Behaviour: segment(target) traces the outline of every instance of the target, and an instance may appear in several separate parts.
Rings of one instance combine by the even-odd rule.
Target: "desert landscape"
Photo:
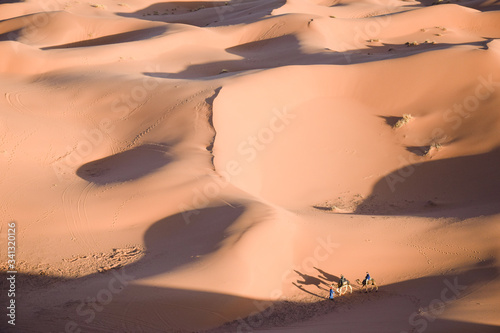
[[[0,189],[2,305],[0,332],[400,332],[500,332],[500,32],[500,3],[496,0],[243,0],[222,1],[80,0],[0,1]],[[353,291],[328,299],[331,284],[336,287],[342,274],[350,281]],[[365,292],[359,283],[368,271],[380,289]]]

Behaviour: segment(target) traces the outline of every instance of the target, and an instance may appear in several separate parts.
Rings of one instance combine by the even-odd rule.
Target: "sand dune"
[[[9,223],[16,223],[16,292],[15,327],[4,314],[0,326],[2,332],[255,332],[498,332],[500,325],[497,308],[499,297],[499,159],[500,14],[497,1],[392,1],[330,0],[137,1],[30,1],[0,3],[0,206],[2,246],[7,249]],[[342,273],[353,283],[354,293],[327,300],[330,283],[337,283]],[[9,259],[2,249],[3,309],[13,297],[8,295]],[[368,270],[380,287],[378,292],[363,293],[355,279],[362,279]]]

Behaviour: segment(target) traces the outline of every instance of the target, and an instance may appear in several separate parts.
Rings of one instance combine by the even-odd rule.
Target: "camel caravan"
[[[347,292],[352,293],[353,288],[352,287],[349,280],[346,279],[342,274],[336,288],[334,288],[334,284],[332,283],[330,288],[330,292],[329,299],[332,299],[336,291],[339,296],[346,294]],[[367,274],[363,281],[356,279],[356,282],[361,286],[361,290],[363,290],[367,293],[373,290],[378,291],[378,287],[375,281],[367,271]]]

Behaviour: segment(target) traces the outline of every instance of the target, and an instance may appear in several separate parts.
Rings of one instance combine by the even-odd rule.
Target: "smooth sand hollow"
[[[500,13],[497,1],[246,0],[220,1],[98,1],[26,0],[0,3],[0,192],[2,301],[1,332],[419,332],[499,332],[499,304],[500,212]],[[327,300],[329,288],[343,274],[353,283],[353,293]],[[363,278],[368,270],[380,288],[365,294],[355,280]],[[9,268],[9,230],[15,222],[15,264]],[[15,269],[15,296],[8,293],[12,287],[9,270]],[[15,301],[15,311],[5,308]]]

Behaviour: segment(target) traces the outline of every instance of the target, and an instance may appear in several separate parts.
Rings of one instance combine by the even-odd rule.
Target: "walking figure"
[[[334,299],[334,294],[335,294],[333,286],[333,283],[330,287],[329,299],[332,300]]]

